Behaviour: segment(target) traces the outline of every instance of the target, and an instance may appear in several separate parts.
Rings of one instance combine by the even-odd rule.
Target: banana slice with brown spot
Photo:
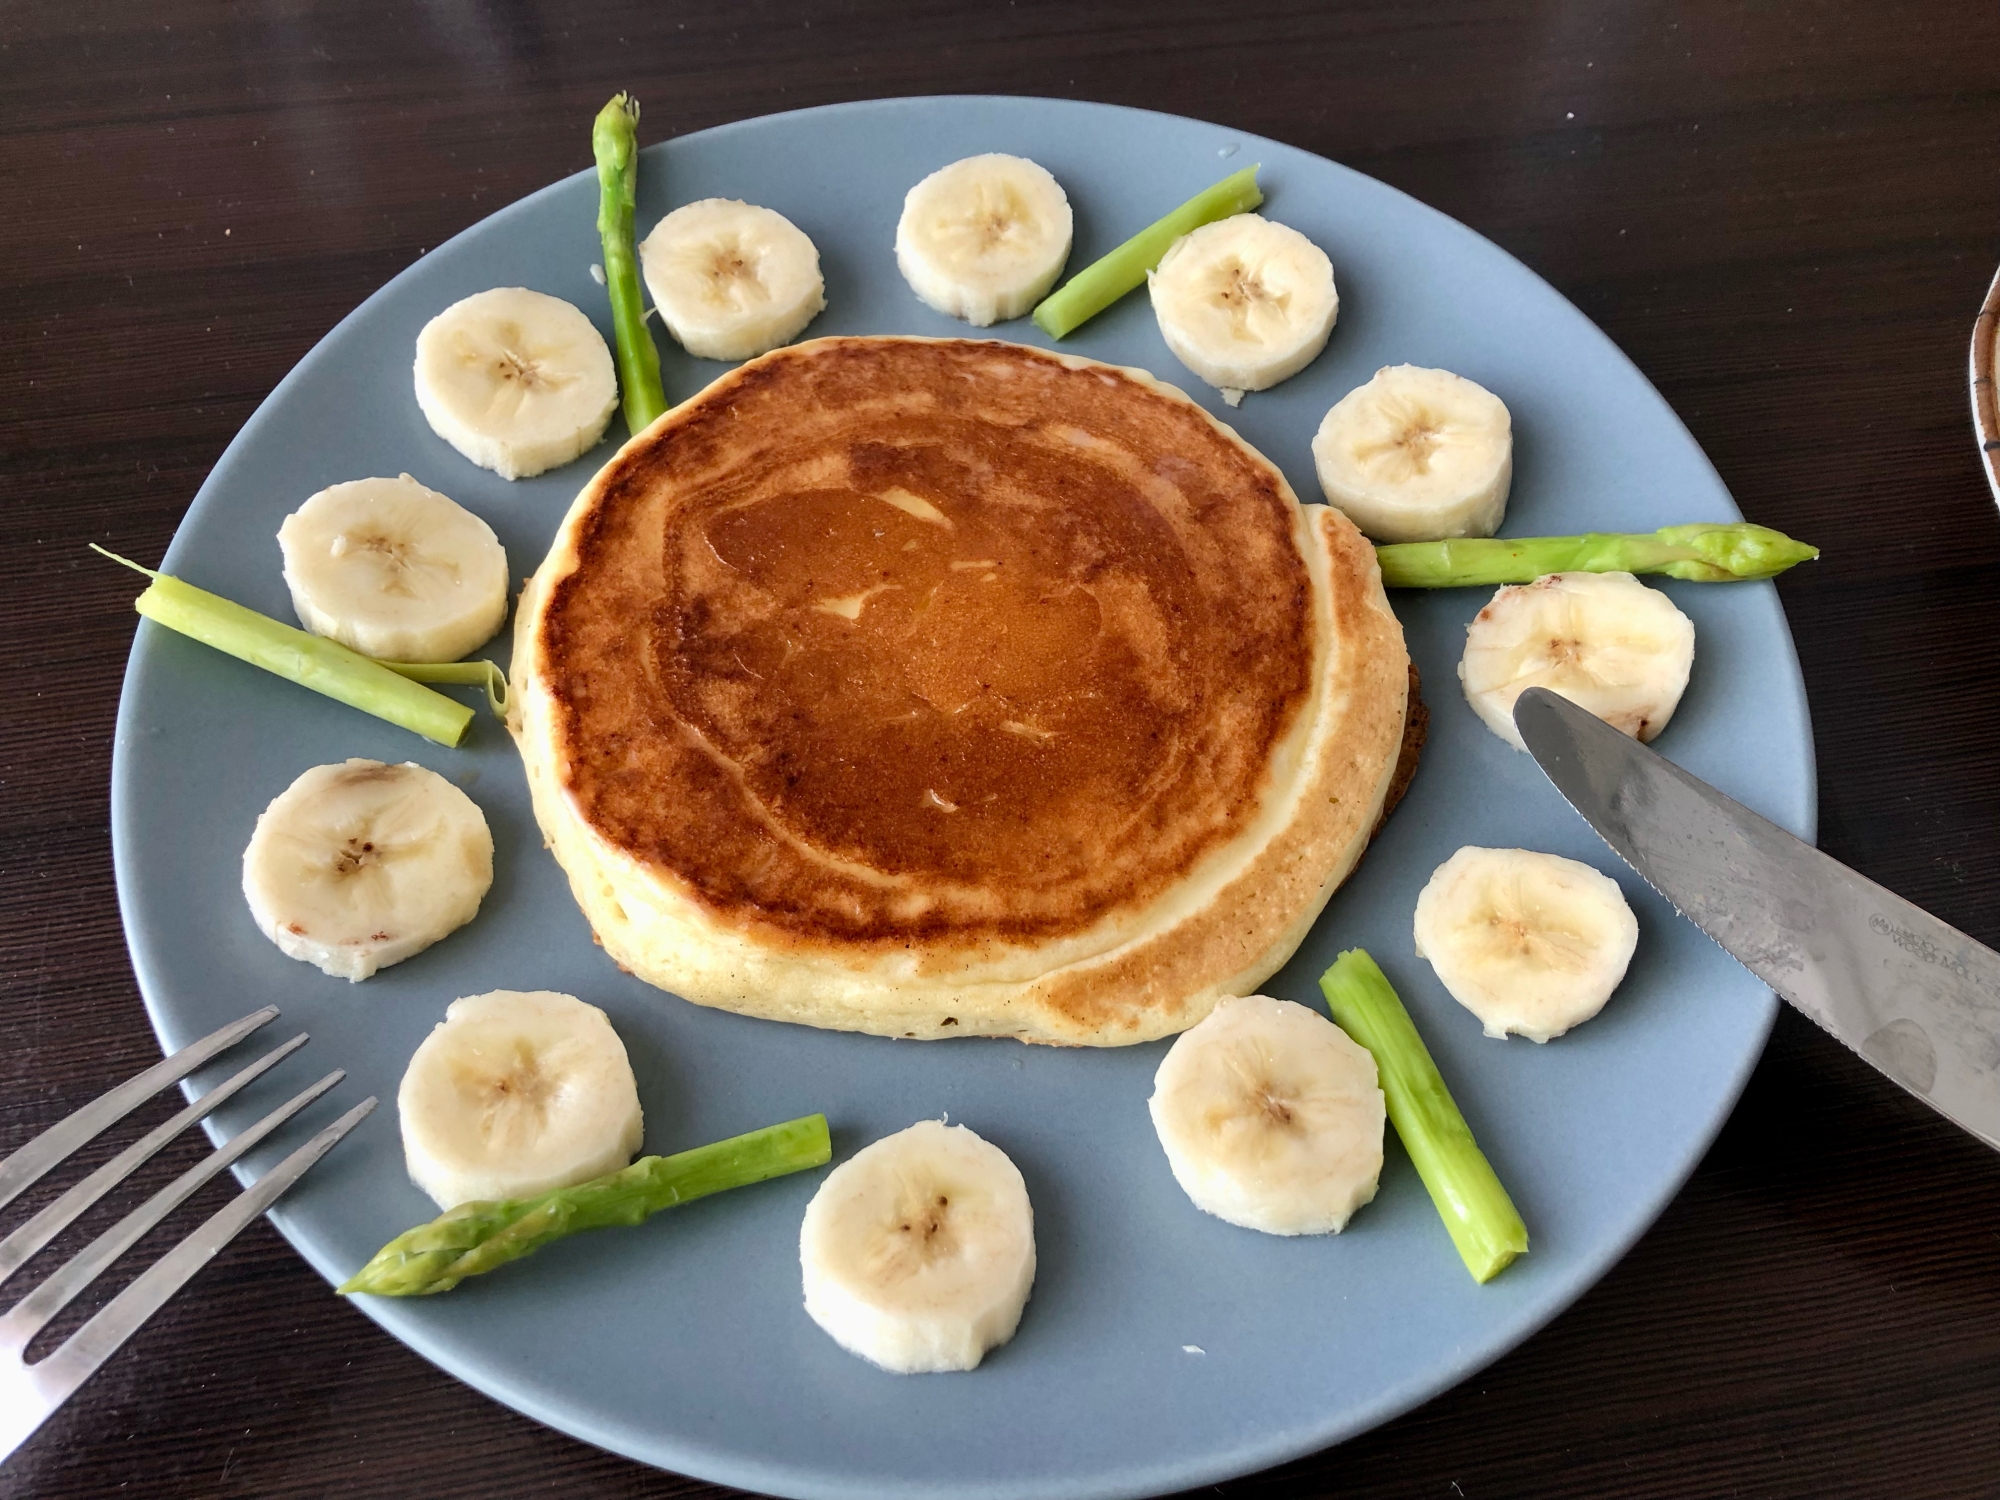
[[[1173,354],[1197,376],[1227,393],[1265,390],[1304,369],[1324,349],[1340,308],[1331,264],[1325,253],[1298,230],[1247,212],[1202,226],[1172,243],[1148,278],[1149,294],[1161,334]]]
[[[497,991],[456,1000],[412,1057],[398,1091],[398,1108],[408,1171],[413,1181],[445,1209],[473,1201],[529,1197],[606,1175],[627,1165],[642,1143],[643,1119],[634,1077],[624,1045],[602,1010],[560,992]]]
[[[1374,1058],[1324,1015],[1295,1003],[1254,995],[1221,1000],[1209,1016],[1178,1038],[1157,1072],[1149,1109],[1174,1176],[1198,1208],[1236,1225],[1280,1235],[1339,1232],[1358,1208],[1374,1199],[1381,1169],[1386,1111]]]
[[[473,919],[493,877],[493,841],[481,810],[458,787],[415,763],[395,765],[358,758],[305,771],[260,814],[243,859],[243,889],[257,925],[283,952],[354,982],[413,955]]]
[[[1474,382],[1448,371],[1404,365],[1384,368],[1329,409],[1312,443],[1316,470],[1327,502],[1342,510],[1372,541],[1391,543],[1494,535],[1504,519],[1512,475],[1511,416],[1500,399]]]
[[[809,236],[775,210],[718,197],[686,204],[663,217],[639,247],[642,275],[668,330],[689,354],[706,359],[740,362],[795,339],[826,305],[818,252]]]
[[[1413,923],[1417,954],[1429,960],[1449,993],[1480,1020],[1488,1037],[1518,1034],[1543,1043],[1596,1015],[1622,980],[1637,945],[1638,924],[1617,883],[1588,865],[1545,852],[1464,847],[1437,869],[1418,899]]]
[[[1470,623],[1458,674],[1468,703],[1492,731],[1517,749],[1526,749],[1512,718],[1515,701],[1528,686],[1547,687],[1629,735],[1650,742],[1669,722],[1690,680],[1696,642],[1693,622],[1661,591],[1648,587],[1629,573],[1550,574],[1529,584],[1503,586]]]
[[[919,298],[932,308],[980,327],[1026,315],[1053,285],[1065,266],[1072,243],[1073,217],[1067,196],[1055,178],[1039,164],[1018,156],[990,153],[959,160],[929,175],[909,190],[898,224],[895,244],[898,267]]]
[[[451,305],[429,321],[418,336],[413,376],[417,401],[433,430],[472,462],[510,479],[528,478],[572,461],[593,447],[605,433],[619,400],[610,347],[589,319],[572,304],[533,290],[515,287],[483,291]]]
[[[894,1373],[971,1370],[989,1350],[1013,1337],[1032,1287],[1036,1265],[1032,1211],[1022,1176],[1004,1152],[963,1126],[923,1121],[865,1147],[830,1173],[808,1207],[801,1229],[800,1251],[807,1313],[842,1347]]]

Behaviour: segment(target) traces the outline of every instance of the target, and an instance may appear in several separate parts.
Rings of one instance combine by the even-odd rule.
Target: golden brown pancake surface
[[[1304,514],[1275,468],[1177,392],[1137,373],[994,341],[819,339],[746,364],[631,442],[585,490],[522,607],[516,665],[530,704],[522,740],[540,817],[603,941],[631,968],[704,1003],[907,1035],[912,1006],[930,1025],[1069,1040],[1129,1040],[1190,1024],[1215,998],[1198,994],[1288,951],[1365,842],[1395,760],[1406,659],[1364,541]],[[1230,880],[1276,844],[1301,782],[1328,779],[1327,734],[1336,717],[1356,743],[1337,773],[1351,803],[1247,897]],[[1228,892],[1248,916],[1207,968],[1167,952],[1135,967],[1135,950]],[[1069,1021],[1050,1026],[1037,954],[1053,969],[1100,966],[1106,985],[1131,991],[1128,1015],[1080,1018],[1105,997],[1080,990]],[[758,988],[817,987],[819,970],[843,997],[831,1007]],[[1350,676],[1367,690],[1342,719],[1329,704]],[[1344,647],[1340,590],[1362,634]],[[677,968],[675,941],[715,946]],[[869,985],[896,992],[874,1024]]]
[[[546,613],[548,671],[563,682],[570,791],[590,823],[629,853],[674,871],[713,908],[812,935],[881,942],[936,935],[1038,937],[1085,928],[1114,905],[1145,903],[1242,824],[1260,793],[1268,754],[1305,696],[1312,647],[1309,589],[1288,506],[1269,474],[1195,410],[1102,369],[1076,369],[1023,348],[992,343],[873,341],[762,365],[720,400],[703,402],[611,480]]]

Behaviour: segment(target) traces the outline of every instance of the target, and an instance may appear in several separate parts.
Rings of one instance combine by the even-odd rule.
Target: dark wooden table
[[[2000,249],[2000,9],[1941,0],[1868,7],[1767,0],[1225,4],[738,0],[734,4],[348,0],[317,6],[74,2],[16,6],[0,17],[0,559],[0,667],[0,1150],[156,1057],[125,956],[112,883],[106,808],[113,716],[132,625],[130,584],[83,554],[88,540],[156,558],[212,462],[277,380],[347,311],[432,245],[589,159],[582,124],[617,86],[644,97],[646,140],[819,102],[916,93],[995,92],[1079,96],[1207,117],[1323,153],[1397,185],[1507,246],[1595,317],[1667,394],[1751,517],[1821,543],[1826,557],[1779,584],[1803,661],[1818,742],[1823,847],[1993,945],[2000,941],[2000,530],[1967,421],[1966,339]],[[2000,1157],[1960,1135],[1787,1010],[1737,1112],[1686,1189],[1629,1257],[1553,1326],[1465,1385],[1370,1436],[1216,1492],[1240,1496],[1968,1496],[2000,1493]],[[0,1473],[11,1496],[654,1496],[722,1493],[588,1449],[488,1402],[387,1339],[256,1225]]]

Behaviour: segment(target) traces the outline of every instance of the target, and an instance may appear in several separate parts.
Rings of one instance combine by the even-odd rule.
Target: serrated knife
[[[1529,750],[1562,794],[1627,863],[1686,916],[1786,1000],[1894,1080],[1988,1145],[2000,1150],[2000,955],[1836,861],[1547,689],[1529,688],[1517,700],[1513,717]]]

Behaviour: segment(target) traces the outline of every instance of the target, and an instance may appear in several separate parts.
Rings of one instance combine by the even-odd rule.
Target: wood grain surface
[[[991,91],[1098,99],[1205,117],[1321,153],[1392,183],[1499,241],[1583,307],[1666,393],[1751,517],[1820,543],[1826,556],[1780,582],[1813,704],[1824,848],[1993,946],[2000,941],[2000,524],[1970,435],[1966,342],[2000,248],[2000,8],[1941,0],[1870,6],[1755,0],[1235,4],[881,0],[565,5],[552,0],[270,0],[263,4],[43,2],[0,11],[0,681],[0,1151],[156,1058],[121,942],[106,823],[112,724],[133,623],[130,583],[83,552],[88,541],[156,558],[213,461],[272,386],[341,316],[430,247],[517,197],[588,164],[587,120],[615,87],[641,94],[647,140],[801,105],[901,94]],[[1411,1415],[1337,1449],[1212,1491],[1235,1497],[1946,1497],[2000,1493],[2000,1157],[1958,1133],[1787,1010],[1735,1116],[1662,1221],[1594,1291],[1520,1350]],[[496,1406],[389,1341],[258,1224],[204,1273],[0,1473],[5,1497],[708,1496],[724,1492],[597,1452]],[[214,1187],[146,1243],[164,1245],[224,1193]]]

